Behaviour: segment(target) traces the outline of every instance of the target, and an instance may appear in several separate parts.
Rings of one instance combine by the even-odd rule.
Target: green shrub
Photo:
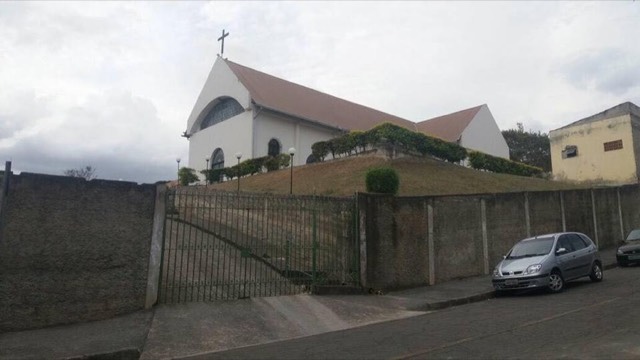
[[[391,168],[384,167],[382,168],[374,168],[369,170],[366,175],[366,192],[390,194],[396,194],[399,188],[399,178],[397,172]]]
[[[542,176],[543,172],[542,168],[535,167],[498,157],[492,156],[488,154],[476,151],[471,151],[469,154],[469,162],[471,167],[475,169],[491,171],[492,172],[531,177],[534,176]]]
[[[366,151],[366,149],[369,140],[366,133],[361,131],[353,131],[349,133],[349,135],[352,139],[351,141],[353,142],[355,147],[356,153],[359,151],[362,152]]]
[[[276,158],[277,160],[278,165],[278,169],[284,168],[288,167],[290,163],[291,157],[289,154],[281,153],[282,154],[278,154]]]
[[[328,142],[324,141],[320,141],[315,143],[312,146],[312,153],[317,160],[318,161],[324,161],[325,157],[329,154],[329,149]]]
[[[272,156],[268,156],[266,160],[264,162],[264,166],[267,170],[268,172],[277,170],[280,168],[278,159],[277,158]]]
[[[224,169],[211,169],[207,170],[201,170],[200,173],[202,173],[205,177],[207,184],[216,183],[220,182],[222,180],[222,176],[224,172]]]
[[[190,183],[198,181],[199,179],[194,169],[186,167],[179,168],[178,177],[180,185],[185,186],[190,184]]]

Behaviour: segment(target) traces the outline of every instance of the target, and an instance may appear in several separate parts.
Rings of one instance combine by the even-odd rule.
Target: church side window
[[[222,149],[218,148],[214,150],[214,151],[211,158],[212,160],[211,169],[220,169],[224,168],[224,153]]]
[[[280,142],[276,139],[273,138],[269,141],[268,146],[268,155],[270,156],[274,156],[274,157],[280,154],[281,152],[281,146]]]
[[[309,164],[317,162],[317,161],[316,157],[312,154],[308,156],[306,160],[306,164]]]
[[[221,100],[208,112],[201,125],[201,130],[228,119],[241,113],[245,110],[243,108],[234,98],[225,98]]]

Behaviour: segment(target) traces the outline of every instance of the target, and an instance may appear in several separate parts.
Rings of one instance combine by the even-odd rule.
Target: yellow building
[[[587,181],[602,184],[621,184],[638,183],[640,179],[640,108],[631,102],[627,102],[555,130],[549,132],[553,178],[557,180]]]

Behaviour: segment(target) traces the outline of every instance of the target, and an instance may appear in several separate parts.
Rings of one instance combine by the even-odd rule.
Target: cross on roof
[[[224,39],[229,35],[228,31],[226,34],[224,29],[223,28],[222,32],[222,36],[218,38],[218,41],[221,41],[221,51],[220,55],[222,58],[224,51]]]

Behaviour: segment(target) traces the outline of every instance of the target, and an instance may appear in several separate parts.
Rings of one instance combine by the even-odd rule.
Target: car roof
[[[544,234],[537,235],[526,238],[520,241],[529,241],[538,239],[551,237],[556,238],[560,236],[560,235],[571,234],[584,235],[583,233],[572,231],[567,231],[563,232],[560,232]]]
[[[520,241],[530,241],[542,238],[556,238],[561,235],[568,234],[581,234],[577,232],[572,232],[568,231],[570,232],[560,232],[544,234],[537,235],[523,239],[523,240]]]

